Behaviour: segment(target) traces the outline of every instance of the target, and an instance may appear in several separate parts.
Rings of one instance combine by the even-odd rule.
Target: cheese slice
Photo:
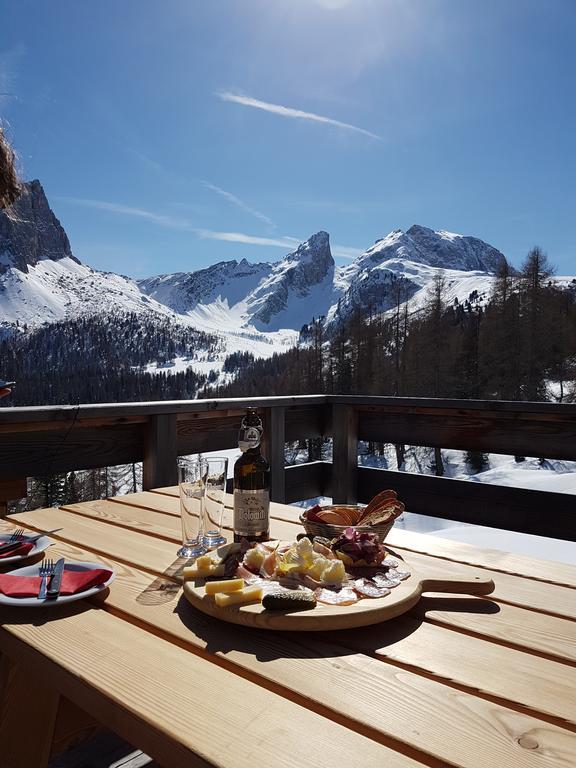
[[[225,607],[252,602],[261,602],[263,595],[263,590],[261,586],[253,585],[227,594],[225,593],[219,593],[215,594],[215,601],[217,606],[221,607]]]
[[[196,560],[194,564],[200,569],[208,568],[216,564],[215,562],[210,554],[199,556]]]
[[[195,563],[194,565],[183,568],[182,575],[184,580],[197,578],[216,577],[220,577],[225,575],[225,569],[224,565],[212,565],[207,567],[199,568]]]
[[[231,593],[243,589],[245,585],[244,579],[241,578],[237,579],[231,579],[220,581],[215,581],[207,582],[205,588],[205,593],[208,595],[213,595],[217,593]]]

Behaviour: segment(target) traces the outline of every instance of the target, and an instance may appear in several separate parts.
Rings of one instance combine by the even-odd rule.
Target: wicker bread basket
[[[318,536],[330,539],[336,538],[343,534],[346,529],[350,527],[359,532],[366,532],[377,534],[381,542],[385,540],[393,526],[395,521],[394,517],[384,523],[376,525],[359,525],[355,526],[343,525],[339,525],[317,522],[307,520],[307,511],[300,515],[300,520],[306,531],[309,536]],[[323,511],[328,511],[337,508],[350,508],[355,510],[360,507],[364,508],[365,505],[326,505],[319,507]]]

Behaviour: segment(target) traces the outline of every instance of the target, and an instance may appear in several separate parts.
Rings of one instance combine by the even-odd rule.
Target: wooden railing
[[[176,484],[176,456],[235,447],[240,419],[247,405],[257,406],[265,421],[266,453],[272,465],[272,499],[284,503],[326,494],[339,503],[365,501],[383,488],[394,487],[410,511],[449,519],[567,539],[576,541],[576,495],[522,489],[385,470],[358,467],[358,440],[576,460],[576,405],[540,403],[314,395],[310,396],[18,408],[0,408],[0,501],[25,496],[26,477],[143,461],[143,489]],[[284,442],[320,437],[333,437],[333,463],[319,462],[285,467]]]

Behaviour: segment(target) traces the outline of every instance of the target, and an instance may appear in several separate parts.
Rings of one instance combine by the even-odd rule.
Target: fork
[[[38,599],[47,599],[47,590],[48,580],[54,573],[54,563],[52,559],[48,559],[43,561],[39,569],[39,573],[42,579],[38,596]]]
[[[17,528],[12,534],[8,540],[10,542],[14,542],[19,540],[23,538],[24,530],[23,528]]]

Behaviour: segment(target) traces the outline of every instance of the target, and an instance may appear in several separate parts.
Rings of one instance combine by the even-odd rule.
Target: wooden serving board
[[[439,592],[481,595],[488,594],[494,590],[494,581],[480,572],[476,575],[459,576],[450,574],[451,564],[446,562],[446,579],[428,578],[408,561],[402,560],[402,569],[410,572],[410,577],[391,590],[390,594],[381,598],[364,598],[351,605],[335,606],[320,603],[313,609],[298,612],[268,611],[259,603],[221,608],[216,605],[213,597],[205,594],[204,579],[184,582],[184,594],[192,605],[204,613],[226,622],[264,629],[291,631],[327,631],[371,625],[392,619],[410,610],[419,600],[423,592]]]

